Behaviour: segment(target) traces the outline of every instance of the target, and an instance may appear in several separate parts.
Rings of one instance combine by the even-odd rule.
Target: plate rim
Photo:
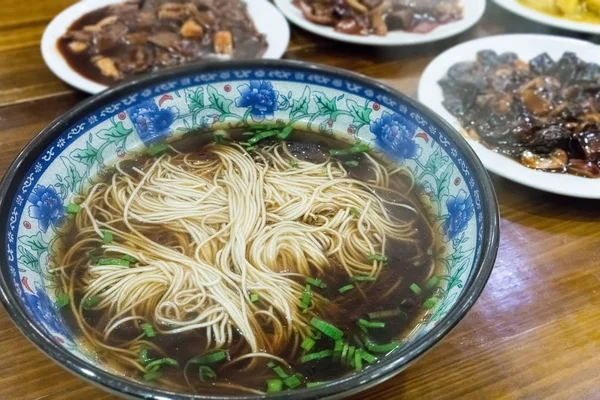
[[[125,0],[81,0],[64,9],[51,20],[44,30],[40,44],[41,53],[45,64],[55,76],[72,87],[91,94],[102,92],[110,87],[96,82],[83,76],[73,69],[57,49],[56,42],[74,21],[86,13],[108,5],[121,3]],[[268,30],[272,25],[266,26],[267,30],[263,31],[265,27],[256,27],[263,35],[277,38],[275,44],[269,41],[267,49],[261,59],[279,59],[283,57],[289,45],[291,33],[289,23],[277,7],[266,0],[241,0],[247,3],[251,18],[255,19],[257,14],[268,10],[270,16],[277,14],[280,18],[277,30]],[[203,60],[196,60],[190,64],[205,61]],[[259,8],[252,12],[253,7]],[[117,81],[116,85],[122,83]]]
[[[405,38],[416,37],[416,40],[405,39],[391,40],[382,40],[382,37],[374,35],[363,36],[346,34],[335,32],[332,28],[315,24],[307,20],[293,10],[295,9],[290,0],[274,0],[274,3],[283,15],[292,23],[298,27],[316,35],[337,41],[362,45],[368,45],[385,47],[396,46],[408,46],[433,42],[443,40],[462,33],[474,27],[481,19],[485,12],[487,4],[486,0],[462,0],[463,3],[472,3],[479,6],[475,11],[472,18],[468,20],[463,19],[464,26],[441,34],[435,34],[435,30],[427,34],[419,34],[419,36],[405,32]],[[459,23],[462,21],[456,21],[452,23]]]
[[[586,22],[579,22],[550,15],[521,4],[516,0],[493,0],[495,4],[516,15],[529,20],[549,26],[566,30],[585,33],[600,34],[600,24],[594,24]]]
[[[498,153],[463,135],[468,144],[473,148],[487,170],[497,175],[522,185],[546,192],[572,197],[592,199],[600,199],[600,179],[592,179],[566,174],[558,174],[530,169]],[[517,43],[525,41],[540,40],[565,43],[565,50],[571,50],[567,44],[576,44],[580,46],[589,46],[590,51],[597,50],[600,46],[583,40],[560,36],[536,34],[506,34],[500,35],[488,36],[461,43],[446,50],[433,59],[426,67],[419,81],[417,92],[419,101],[431,109],[456,129],[465,132],[458,119],[449,113],[443,106],[441,97],[428,93],[432,85],[439,87],[436,82],[443,77],[438,74],[444,60],[464,48],[472,48],[474,58],[476,51],[494,46],[480,46],[480,43],[498,42],[499,39],[506,40]],[[446,72],[450,65],[446,65],[444,69]],[[511,165],[508,169],[502,168]],[[499,164],[492,162],[498,160]],[[547,185],[549,179],[551,184]],[[518,49],[513,50],[518,53]]]

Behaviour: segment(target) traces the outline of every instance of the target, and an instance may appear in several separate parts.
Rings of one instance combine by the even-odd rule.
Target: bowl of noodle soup
[[[4,178],[0,193],[2,302],[17,325],[34,344],[68,370],[105,389],[130,398],[238,398],[279,397],[310,398],[338,397],[360,391],[396,374],[445,336],[474,304],[491,273],[498,246],[498,209],[490,179],[476,156],[456,131],[424,106],[368,78],[340,70],[297,62],[264,60],[186,66],[118,86],[85,101],[47,127],[21,153]]]

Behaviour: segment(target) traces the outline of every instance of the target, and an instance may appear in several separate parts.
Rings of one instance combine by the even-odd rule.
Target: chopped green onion
[[[329,349],[318,352],[305,355],[300,358],[300,363],[304,363],[325,358],[332,356],[334,352],[330,349]]]
[[[103,239],[102,239],[104,244],[108,244],[112,243],[113,239],[113,233],[110,231],[104,230],[103,233]]]
[[[307,388],[313,388],[319,386],[320,386],[324,383],[322,382],[308,382],[306,385]]]
[[[285,140],[291,133],[293,130],[293,128],[289,126],[284,128],[283,129],[277,136],[277,138],[281,140]]]
[[[122,259],[118,258],[100,258],[102,259],[98,259],[98,264],[101,265],[115,265],[129,267],[131,263],[127,260]]]
[[[308,352],[312,350],[312,349],[316,343],[317,342],[313,339],[309,337],[306,337],[302,342],[301,344],[301,348]]]
[[[322,333],[320,331],[316,330],[311,334],[312,339],[318,340],[322,338]]]
[[[321,288],[325,288],[328,286],[321,280],[316,278],[308,277],[306,280],[306,282],[316,287]]]
[[[434,297],[432,297],[428,299],[423,303],[423,307],[428,310],[432,308],[436,305],[437,301],[438,300]]]
[[[267,363],[267,367],[272,368],[273,368],[277,365],[274,362],[270,361]]]
[[[123,260],[128,261],[131,263],[135,263],[137,260],[133,257],[129,255],[125,255],[121,257]]]
[[[373,364],[377,362],[377,358],[365,350],[363,349],[361,352],[361,358],[365,361],[370,364]]]
[[[70,301],[69,296],[67,293],[62,293],[64,294],[59,295],[56,300],[55,303],[55,307],[58,309],[62,308],[69,304]]]
[[[358,142],[360,143],[356,143],[354,146],[344,149],[335,149],[329,150],[330,155],[336,157],[340,156],[344,156],[367,152],[370,149],[368,144],[362,142]]]
[[[151,156],[155,156],[165,151],[169,148],[168,144],[164,143],[159,143],[161,144],[151,144],[148,149],[148,154]]]
[[[205,382],[207,380],[215,380],[217,376],[215,372],[209,367],[208,366],[200,365],[199,368],[199,377],[201,381],[201,382]]]
[[[226,137],[224,133],[221,131],[216,131],[213,135],[213,139],[214,143],[219,144],[220,144],[224,142]]]
[[[365,335],[363,338],[366,348],[370,351],[376,353],[387,353],[402,345],[403,343],[399,341],[393,341],[387,344],[380,345],[375,342]]]
[[[354,207],[351,207],[350,209],[350,213],[354,218],[359,219],[361,216],[361,214],[359,210]]]
[[[82,207],[77,204],[71,203],[66,206],[66,212],[70,214],[78,214]]]
[[[362,370],[362,353],[361,349],[357,349],[354,354],[354,362],[355,370],[358,371]]]
[[[264,131],[259,133],[248,139],[248,143],[249,145],[253,145],[264,139],[274,136],[278,135],[280,131],[274,130],[270,130],[272,131]]]
[[[387,310],[372,312],[367,314],[370,319],[380,319],[391,318],[399,316],[406,318],[407,318],[407,314],[399,309],[393,309],[391,310]]]
[[[269,393],[273,393],[280,392],[282,389],[283,384],[282,380],[278,379],[268,379],[267,382],[267,392]]]
[[[353,281],[376,281],[376,277],[372,276],[355,276],[350,279]]]
[[[439,278],[435,276],[433,276],[424,284],[425,288],[430,289],[434,288],[439,282]]]
[[[383,322],[372,321],[368,321],[364,319],[359,319],[358,324],[366,328],[383,328],[385,327],[385,323]]]
[[[354,354],[356,350],[355,346],[350,346],[348,350],[348,352],[347,356],[345,360],[345,365],[350,366],[352,365]]]
[[[414,283],[410,285],[410,288],[415,294],[420,295],[422,291],[422,289],[416,284]]]
[[[204,365],[208,365],[216,363],[225,359],[228,357],[228,353],[224,350],[219,350],[200,356],[195,357],[189,361],[192,363]]]
[[[297,375],[292,375],[285,379],[284,379],[283,383],[288,387],[291,389],[293,389],[301,385],[302,383],[300,379],[299,379]]]
[[[141,348],[139,354],[139,360],[142,365],[144,365],[148,364],[151,360],[148,353],[150,353],[149,352],[148,348],[144,346],[144,347]]]
[[[148,323],[145,323],[140,326],[144,332],[146,336],[151,338],[156,336],[156,333],[152,325]]]
[[[300,308],[305,309],[307,309],[310,305],[312,297],[312,293],[310,285],[305,285],[305,290],[301,298]]]
[[[388,257],[382,254],[374,253],[375,254],[371,254],[368,256],[368,260],[372,262],[376,261],[378,262],[387,263],[388,261]]]
[[[100,301],[99,297],[95,296],[88,296],[83,302],[83,308],[85,309],[89,309],[93,307]]]
[[[344,364],[346,357],[348,353],[349,346],[347,342],[345,342],[343,346],[340,358],[341,364]]]
[[[363,348],[364,346],[364,345],[360,339],[357,335],[353,335],[352,339],[353,339],[357,346],[357,348]],[[365,328],[363,331],[364,331],[367,329]],[[368,333],[368,330],[367,332],[364,333]],[[360,325],[359,326],[360,328]]]
[[[350,160],[352,161],[347,161],[343,163],[346,165],[352,167],[357,167],[359,164],[359,162],[355,160]]]
[[[144,374],[143,378],[145,381],[149,381],[157,379],[161,377],[162,375],[160,371],[156,370],[156,371],[149,372],[145,374]]]
[[[344,286],[337,290],[342,294],[354,288],[354,286],[353,284],[349,284],[345,286]]]
[[[277,375],[279,378],[284,379],[289,377],[289,375],[284,371],[282,367],[278,366],[276,366],[273,370]]]
[[[250,296],[250,301],[254,303],[258,301],[259,299],[259,294],[257,293],[252,293]]]
[[[293,168],[299,168],[299,162],[296,160],[294,159],[290,161],[290,166]]]
[[[340,357],[344,346],[344,342],[342,340],[338,340],[335,342],[334,353],[333,352],[334,359],[336,359]]]
[[[320,331],[327,336],[334,340],[340,340],[343,336],[343,332],[336,327],[322,320],[313,317],[311,320],[311,325]]]
[[[177,361],[171,358],[164,358],[156,360],[155,360],[148,363],[145,367],[146,372],[151,372],[155,371],[159,369],[161,365],[166,365],[175,366],[179,365]]]

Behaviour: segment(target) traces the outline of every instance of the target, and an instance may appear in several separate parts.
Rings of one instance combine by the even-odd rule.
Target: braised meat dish
[[[522,60],[514,53],[497,54],[489,49],[478,53],[475,62],[459,62],[450,68],[446,77],[439,82],[443,92],[445,108],[459,120],[471,136],[493,150],[519,161],[528,168],[561,173],[568,173],[591,178],[600,178],[600,68],[599,64],[584,62],[573,53],[567,52],[559,60],[554,60],[546,53],[540,54],[528,62]]]
[[[304,17],[311,22],[321,25],[332,26],[336,31],[347,34],[364,35],[375,34],[383,37],[390,31],[401,30],[413,33],[426,33],[430,32],[440,25],[462,19],[463,11],[459,0],[293,0],[293,4],[300,9]]]
[[[240,0],[132,0],[124,3],[104,7],[84,15],[71,26],[58,42],[59,49],[72,68],[87,78],[103,84],[110,85],[136,75],[186,63],[201,59],[206,60],[260,58],[268,48],[265,37],[258,32],[247,11],[246,4]]]

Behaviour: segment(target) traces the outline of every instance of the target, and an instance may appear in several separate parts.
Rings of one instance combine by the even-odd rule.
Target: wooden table
[[[502,217],[502,235],[497,262],[489,283],[478,302],[459,325],[443,342],[400,375],[353,398],[358,399],[549,399],[600,399],[600,203],[551,195],[530,189],[494,176]],[[0,15],[0,176],[24,145],[52,120],[86,97],[55,78],[42,61],[39,46],[42,31],[53,17],[73,0],[3,0]],[[428,63],[444,49],[471,38],[501,33],[532,32],[566,35],[511,15],[490,3],[482,22],[461,36],[434,44],[403,48],[366,48],[329,41],[295,29],[286,58],[312,61],[350,69],[380,80],[409,95],[415,95],[420,74]],[[23,337],[2,309],[0,313],[0,400],[25,399],[113,399],[113,397],[73,376],[47,358]]]

